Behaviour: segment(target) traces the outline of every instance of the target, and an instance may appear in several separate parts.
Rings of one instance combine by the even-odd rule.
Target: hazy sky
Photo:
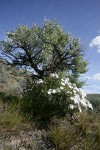
[[[100,0],[0,0],[0,40],[3,40],[5,37],[5,33],[6,31],[10,31],[14,29],[19,25],[26,25],[30,27],[31,26],[35,23],[42,25],[43,23],[44,18],[51,19],[55,19],[63,28],[64,32],[70,32],[72,36],[81,38],[80,39],[86,54],[85,57],[88,61],[89,63],[88,68],[88,72],[83,77],[85,81],[86,79],[87,86],[84,88],[86,92],[91,93],[100,93]]]

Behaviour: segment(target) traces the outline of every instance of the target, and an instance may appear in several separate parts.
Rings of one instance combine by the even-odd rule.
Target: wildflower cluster
[[[65,77],[60,79],[58,75],[56,74],[51,74],[50,76],[53,78],[59,79],[60,85],[60,86],[54,89],[50,89],[47,91],[48,95],[54,94],[58,93],[65,92],[65,94],[69,97],[70,101],[73,101],[74,103],[69,105],[70,108],[73,109],[77,107],[78,107],[79,111],[82,112],[82,110],[81,106],[84,106],[85,108],[90,107],[88,108],[93,109],[92,105],[91,104],[86,98],[86,94],[81,88],[77,88],[77,86],[75,84],[71,83],[69,78],[67,77],[66,79]]]

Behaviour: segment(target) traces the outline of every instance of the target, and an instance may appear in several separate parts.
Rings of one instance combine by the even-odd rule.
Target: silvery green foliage
[[[64,71],[71,74],[75,79],[79,77],[79,75],[85,73],[86,71],[87,62],[83,59],[83,51],[81,47],[80,40],[77,38],[72,38],[70,34],[68,33],[64,33],[63,30],[57,22],[50,20],[45,20],[44,25],[42,26],[36,25],[36,24],[30,28],[26,26],[19,26],[15,31],[7,32],[7,36],[6,40],[0,42],[0,46],[1,54],[2,54],[0,57],[4,59],[11,64],[20,67],[29,71],[35,76],[39,78],[44,78],[42,77],[47,76],[51,73],[59,72]]]

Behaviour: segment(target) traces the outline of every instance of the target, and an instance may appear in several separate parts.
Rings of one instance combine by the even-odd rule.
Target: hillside
[[[9,149],[16,150],[68,150],[80,150],[78,149],[85,150],[99,150],[100,146],[100,140],[99,142],[100,136],[100,114],[99,116],[100,108],[100,94],[89,94],[88,93],[87,98],[93,104],[95,112],[97,112],[98,113],[85,112],[81,113],[77,112],[71,118],[69,115],[63,118],[54,118],[46,125],[42,122],[38,122],[31,118],[30,120],[30,115],[25,115],[25,111],[22,111],[23,105],[20,106],[20,99],[18,98],[13,97],[9,96],[7,97],[7,101],[5,101],[5,98],[0,95],[0,150],[11,150]],[[25,81],[26,75],[23,71],[6,64],[5,62],[1,61],[0,62],[0,93],[17,95],[21,92],[23,91],[23,87],[25,87]],[[29,100],[27,104],[24,98],[24,102],[25,106],[29,104]]]
[[[19,94],[22,90],[25,85],[25,76],[26,76],[24,72],[24,71],[18,69],[13,67],[10,65],[8,65],[4,62],[0,60],[0,92],[2,92],[8,94],[14,94],[12,95],[17,94]]]
[[[92,103],[94,110],[94,112],[97,112],[95,113],[100,112],[100,94],[87,94],[87,99]]]

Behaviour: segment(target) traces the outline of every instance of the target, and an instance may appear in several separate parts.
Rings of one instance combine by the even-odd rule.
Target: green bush
[[[82,90],[78,89],[75,84],[70,83],[69,79],[67,78],[65,78],[64,74],[59,74],[59,77],[57,74],[53,74],[48,77],[45,77],[43,80],[41,79],[33,81],[33,83],[28,83],[28,86],[26,92],[25,91],[23,97],[21,100],[21,105],[22,111],[26,112],[26,113],[30,114],[31,117],[37,120],[51,120],[51,118],[56,116],[59,117],[65,116],[68,113],[72,113],[77,110],[82,111],[81,109],[81,105],[85,104],[86,107],[89,104],[91,108],[91,106],[88,102],[84,97],[84,93],[82,96]]]
[[[50,80],[52,79],[50,78],[45,78],[44,81],[44,83],[38,84],[35,81],[32,85],[30,84],[28,88],[27,92],[25,92],[22,99],[21,100],[21,105],[22,111],[26,112],[27,113],[31,115],[29,116],[37,120],[45,120],[43,121],[49,120],[56,115],[60,117],[60,116],[64,116],[69,109],[69,105],[71,102],[69,100],[69,96],[65,94],[65,92],[64,91],[60,93],[55,93],[51,95],[50,95],[46,92],[50,89],[55,88],[60,84],[59,79]],[[37,81],[38,83],[38,80]]]

